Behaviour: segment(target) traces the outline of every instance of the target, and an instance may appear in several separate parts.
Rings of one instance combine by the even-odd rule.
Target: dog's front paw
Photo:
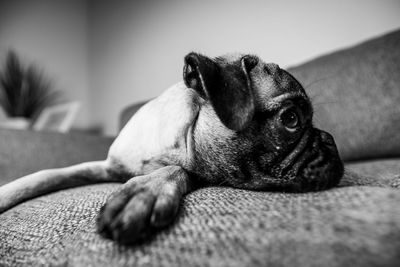
[[[179,185],[173,181],[146,179],[140,179],[140,177],[136,177],[123,186],[122,190],[114,194],[101,209],[98,217],[97,224],[99,233],[108,238],[110,238],[124,244],[131,244],[135,242],[144,240],[158,228],[163,227],[171,223],[175,217],[177,213],[181,196],[182,195],[179,189]],[[137,182],[135,178],[139,178]]]

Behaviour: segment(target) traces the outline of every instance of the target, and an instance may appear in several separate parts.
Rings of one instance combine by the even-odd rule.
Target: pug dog
[[[265,63],[255,55],[233,54],[212,58],[193,52],[184,57],[183,81],[172,86],[159,96],[146,104],[131,118],[110,147],[107,158],[103,161],[89,162],[69,167],[40,171],[18,179],[0,187],[0,213],[24,201],[53,191],[95,183],[110,182],[124,183],[119,190],[112,195],[101,209],[97,221],[98,231],[104,236],[124,244],[130,244],[146,239],[157,230],[171,224],[177,214],[182,197],[196,188],[209,185],[221,185],[250,190],[279,190],[291,192],[303,192],[327,189],[338,184],[343,174],[343,166],[333,138],[330,134],[314,127],[312,122],[313,112],[310,100],[301,84],[290,74],[275,64]]]

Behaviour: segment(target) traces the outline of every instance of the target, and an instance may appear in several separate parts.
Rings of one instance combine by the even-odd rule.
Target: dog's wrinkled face
[[[233,55],[211,59],[196,53],[191,53],[185,57],[184,80],[187,86],[196,90],[204,101],[193,131],[195,158],[192,172],[211,183],[229,185],[240,188],[263,190],[308,191],[325,189],[337,185],[343,173],[343,165],[339,157],[335,142],[330,134],[313,127],[312,120],[312,106],[302,86],[294,77],[274,64],[266,64],[257,57],[250,55]]]

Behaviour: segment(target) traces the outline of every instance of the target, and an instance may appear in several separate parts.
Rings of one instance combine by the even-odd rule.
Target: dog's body
[[[110,148],[109,153],[110,160],[123,168],[122,172],[131,174],[134,176],[146,174],[162,167],[172,165],[180,166],[187,170],[191,170],[193,162],[193,150],[192,137],[193,126],[200,109],[200,100],[194,90],[186,87],[183,82],[181,82],[169,88],[165,92],[142,107],[130,120],[122,130],[117,138]]]
[[[343,166],[339,158],[334,141],[330,135],[312,126],[312,106],[300,84],[289,74],[273,64],[266,64],[254,56],[233,55],[212,59],[193,53],[185,56],[184,81],[173,86],[141,108],[123,129],[110,148],[106,161],[84,163],[66,168],[41,171],[16,180],[0,188],[0,213],[27,199],[58,190],[82,185],[103,182],[124,182],[123,189],[114,194],[103,207],[98,218],[99,233],[123,243],[129,243],[145,238],[155,229],[169,224],[176,215],[182,196],[198,186],[209,184],[222,184],[239,188],[262,190],[279,189],[291,191],[317,190],[332,187],[338,183],[343,173]]]

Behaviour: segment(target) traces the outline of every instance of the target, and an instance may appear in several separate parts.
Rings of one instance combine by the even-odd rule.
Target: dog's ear
[[[186,86],[194,89],[204,98],[209,99],[218,117],[224,125],[233,130],[239,131],[245,128],[252,119],[255,107],[254,98],[250,76],[250,71],[258,64],[258,59],[254,56],[245,56],[236,62],[221,64],[205,56],[195,53],[190,53],[185,58],[185,62],[183,75]]]
[[[184,64],[183,75],[184,81],[187,87],[194,89],[203,97],[208,98],[207,89],[212,86],[218,82],[219,72],[220,71],[218,65],[211,59],[205,56],[192,52],[187,55],[184,60]]]

